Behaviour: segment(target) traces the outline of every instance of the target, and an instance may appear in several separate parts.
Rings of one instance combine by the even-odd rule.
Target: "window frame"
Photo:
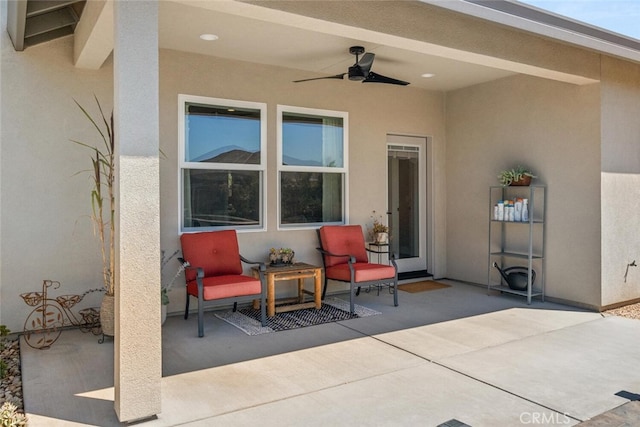
[[[345,111],[341,111],[311,108],[277,104],[277,193],[276,197],[277,201],[277,230],[293,230],[316,229],[323,225],[342,225],[348,223],[349,211],[348,201],[349,175],[349,114]],[[285,224],[281,223],[282,204],[281,189],[281,172],[337,173],[342,174],[342,221],[315,223]],[[283,165],[283,113],[290,113],[321,117],[334,117],[343,119],[343,163],[342,167]]]
[[[178,224],[179,234],[196,232],[233,229],[239,232],[247,232],[266,231],[267,227],[267,155],[267,104],[259,102],[235,100],[183,94],[178,94],[178,101]],[[207,105],[220,107],[256,109],[260,111],[260,164],[187,162],[186,160],[186,117],[185,108],[187,103]],[[259,171],[259,208],[260,216],[258,225],[243,226],[239,225],[200,227],[184,227],[184,216],[185,208],[184,204],[185,192],[184,172],[191,169],[218,171]]]

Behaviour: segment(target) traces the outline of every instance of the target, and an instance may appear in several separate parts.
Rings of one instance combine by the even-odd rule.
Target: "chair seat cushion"
[[[224,276],[205,277],[203,280],[203,300],[210,300],[243,296],[261,294],[261,283],[259,279],[244,275],[222,275]],[[198,292],[196,279],[187,283],[187,291],[189,295],[197,296]]]
[[[370,281],[374,281],[386,279],[393,279],[395,276],[395,270],[393,266],[381,264],[367,263],[358,263],[353,264],[355,276],[354,282],[358,283]],[[325,274],[328,279],[349,282],[351,282],[349,264],[341,264],[334,266],[325,268]]]

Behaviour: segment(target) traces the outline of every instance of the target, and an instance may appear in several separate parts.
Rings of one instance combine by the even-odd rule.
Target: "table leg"
[[[303,293],[304,285],[304,279],[302,278],[300,278],[296,281],[298,281],[298,303],[303,303],[304,301],[304,291]]]
[[[260,310],[260,300],[258,299],[254,299],[252,304],[252,308],[255,310]],[[252,274],[254,278],[259,279],[259,274],[257,270],[253,269],[252,270]]]
[[[274,274],[267,274],[267,315],[272,318],[275,314],[275,278]]]
[[[314,278],[314,294],[315,308],[317,309],[321,309],[321,271],[322,270],[318,269],[315,271]]]

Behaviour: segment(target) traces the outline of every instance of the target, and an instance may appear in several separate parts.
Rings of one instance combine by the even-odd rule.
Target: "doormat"
[[[382,313],[356,304],[353,316],[349,311],[349,302],[333,297],[326,297],[320,309],[311,308],[279,313],[272,317],[267,317],[267,326],[262,326],[260,320],[260,310],[256,310],[251,307],[242,308],[235,312],[231,311],[220,313],[213,313],[216,317],[236,327],[249,335],[256,335],[334,322],[355,318],[366,317],[380,314]]]
[[[422,281],[418,282],[397,285],[398,289],[407,292],[412,293],[416,293],[420,292],[446,288],[450,287],[450,285],[445,284],[433,281]]]

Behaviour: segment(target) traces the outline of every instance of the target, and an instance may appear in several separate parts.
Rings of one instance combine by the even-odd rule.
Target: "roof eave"
[[[518,2],[503,0],[482,1],[472,0],[419,0],[425,3],[524,31],[599,52],[605,54],[640,63],[640,40],[629,37],[555,14],[541,9]]]

